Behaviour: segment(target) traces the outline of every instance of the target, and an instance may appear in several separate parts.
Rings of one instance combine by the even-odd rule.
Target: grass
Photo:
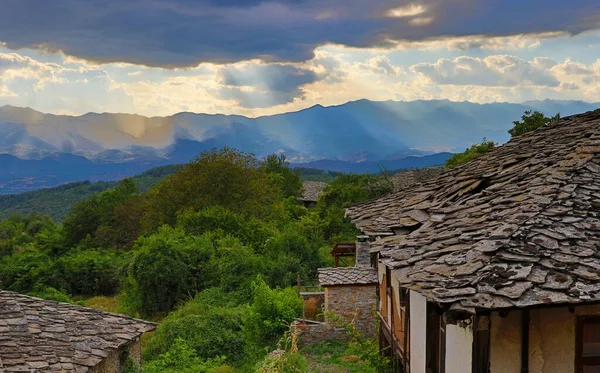
[[[98,297],[89,298],[82,301],[86,307],[88,307],[107,312],[116,313],[120,313],[119,311],[121,308],[117,297],[112,297],[96,296]]]
[[[352,354],[349,350],[349,344],[335,341],[329,341],[300,349],[300,353],[305,357],[308,362],[308,372],[313,373],[377,373],[376,369],[372,367],[369,363],[361,361],[359,356]]]

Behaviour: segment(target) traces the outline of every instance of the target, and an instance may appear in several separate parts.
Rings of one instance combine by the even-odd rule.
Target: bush
[[[110,296],[116,294],[120,287],[120,271],[126,264],[123,256],[119,256],[113,252],[100,250],[86,250],[77,252],[61,257],[54,262],[52,279],[51,281],[53,285],[63,289],[70,294],[85,296],[103,295]]]
[[[54,288],[50,287],[46,287],[39,285],[34,292],[27,293],[28,295],[49,300],[66,303],[73,303],[69,295],[62,292]]]
[[[446,164],[446,168],[453,168],[468,162],[477,158],[487,153],[493,149],[497,145],[492,141],[487,141],[484,137],[481,142],[473,145],[462,153],[458,153],[453,155],[447,160]]]
[[[227,362],[237,364],[245,360],[243,325],[243,316],[248,307],[236,304],[235,295],[223,293],[221,289],[215,288],[201,292],[192,300],[179,309],[173,312],[163,320],[144,351],[144,357],[148,360],[158,359],[160,355],[169,351],[178,338],[182,338],[200,359],[207,359],[224,357]]]
[[[5,289],[18,292],[25,293],[33,292],[41,286],[47,286],[51,283],[52,265],[52,260],[49,255],[33,247],[29,246],[20,251],[10,256],[6,256],[0,260],[0,285]]]
[[[553,121],[560,119],[560,115],[559,113],[552,117],[546,117],[542,112],[529,110],[524,113],[521,118],[521,121],[513,121],[513,128],[508,131],[511,137],[519,136],[525,133],[530,132],[544,126]]]
[[[141,373],[207,373],[216,372],[216,369],[222,365],[224,358],[219,358],[203,360],[198,357],[193,349],[188,344],[184,339],[177,338],[169,350],[161,355],[156,359],[146,364]]]
[[[139,239],[134,247],[135,253],[128,270],[130,279],[126,284],[131,288],[127,292],[127,296],[138,298],[134,300],[129,299],[126,303],[135,304],[140,308],[136,310],[145,317],[165,314],[185,299],[194,295],[198,289],[198,285],[193,280],[189,265],[188,253],[184,252],[186,247],[190,252],[196,249],[196,239],[186,236],[181,232],[169,227],[165,227],[157,233],[149,237]],[[196,250],[199,254],[203,247],[199,246]]]
[[[240,240],[243,244],[251,246],[256,249],[262,248],[265,244],[275,233],[273,229],[270,225],[255,218],[235,213],[220,206],[213,206],[194,213],[188,212],[179,216],[178,225],[188,234],[200,235],[210,232],[222,232],[222,235],[230,235]]]
[[[291,322],[302,314],[303,302],[298,296],[295,288],[279,289],[271,289],[262,279],[258,278],[252,285],[253,295],[253,301],[245,318],[244,326],[247,342],[252,346],[273,346],[288,329]]]

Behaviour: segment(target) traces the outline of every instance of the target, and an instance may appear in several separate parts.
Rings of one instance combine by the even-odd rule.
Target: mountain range
[[[6,106],[0,107],[0,194],[14,193],[81,180],[116,180],[160,165],[186,163],[203,151],[226,146],[255,154],[260,158],[273,153],[284,153],[294,165],[346,172],[377,172],[380,168],[392,169],[422,167],[443,163],[452,152],[460,151],[485,137],[503,144],[509,137],[507,131],[526,110],[541,110],[547,115],[559,113],[564,116],[596,109],[600,104],[577,101],[530,101],[519,104],[507,103],[482,104],[444,100],[403,102],[399,101],[378,102],[360,100],[337,106],[325,107],[318,105],[301,111],[254,118],[232,115],[217,115],[181,113],[166,117],[147,117],[129,114],[91,113],[80,116],[44,114],[29,108]]]

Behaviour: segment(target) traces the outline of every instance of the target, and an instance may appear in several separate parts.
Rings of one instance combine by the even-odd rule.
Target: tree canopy
[[[524,113],[521,118],[521,121],[513,121],[513,128],[508,131],[512,138],[537,129],[544,126],[553,121],[560,119],[560,113],[558,113],[552,117],[546,117],[542,112],[538,111],[533,111],[529,110]]]

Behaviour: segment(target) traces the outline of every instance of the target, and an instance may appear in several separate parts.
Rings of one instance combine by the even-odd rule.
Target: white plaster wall
[[[512,311],[505,317],[501,317],[496,313],[492,313],[491,318],[490,347],[490,373],[521,373],[521,311]]]
[[[570,312],[567,307],[559,308],[535,309],[530,311],[529,373],[574,373],[575,345],[575,316]]]
[[[410,326],[410,373],[426,373],[426,318],[427,305],[426,298],[419,294],[413,291],[409,291],[410,303],[410,314],[409,318]],[[447,370],[448,373],[453,371]]]
[[[451,373],[470,373],[472,370],[472,358],[473,336],[473,330],[472,326],[462,327],[458,325],[454,325],[446,324],[446,353],[445,360],[446,372]]]

